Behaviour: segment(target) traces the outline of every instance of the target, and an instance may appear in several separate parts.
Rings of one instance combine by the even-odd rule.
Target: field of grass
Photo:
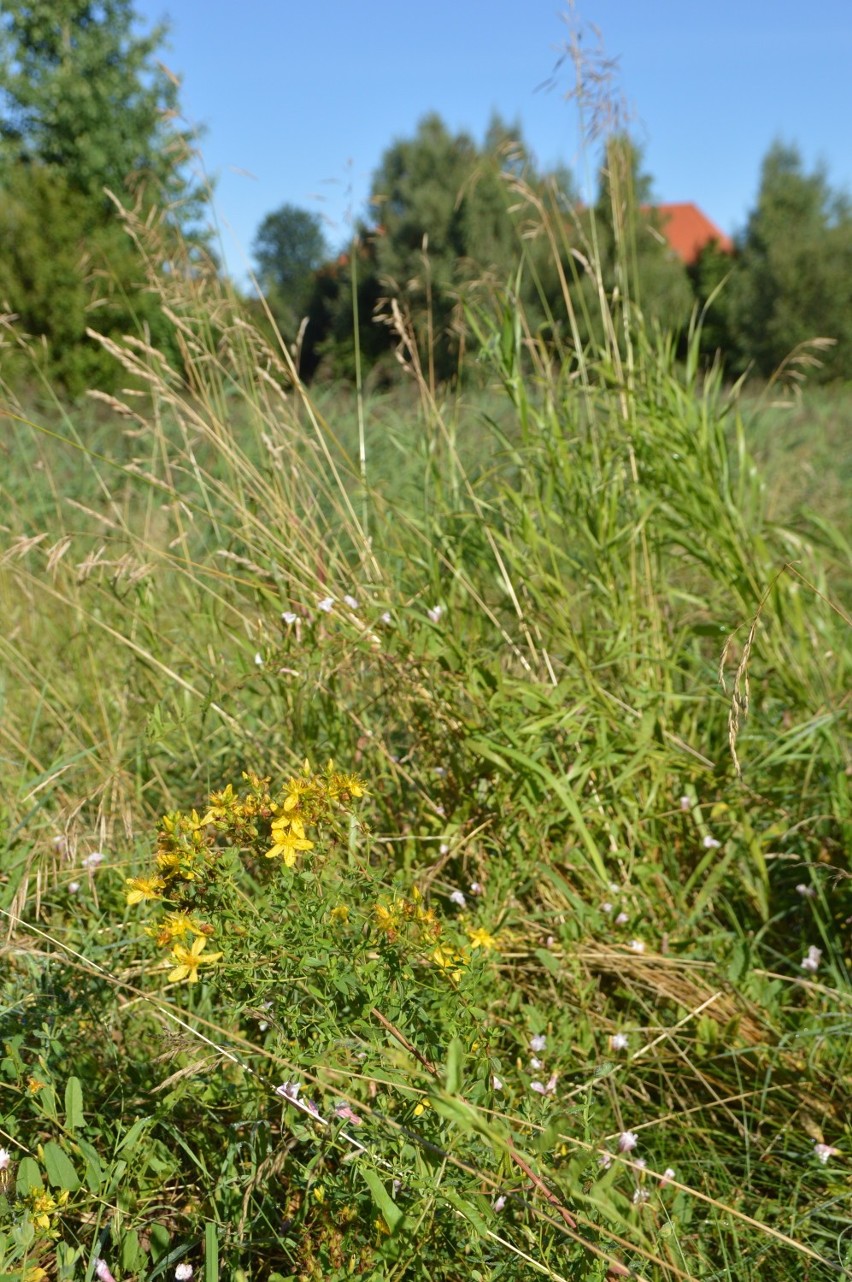
[[[181,372],[133,339],[114,352],[127,368],[128,395],[69,408],[44,389],[24,406],[6,395],[2,431],[0,718],[3,953],[0,1277],[73,1278],[396,1279],[837,1279],[852,1265],[849,925],[849,549],[843,507],[852,398],[826,391],[785,410],[735,394],[651,335],[632,323],[602,348],[554,366],[504,299],[475,317],[487,354],[459,393],[433,395],[410,348],[406,380],[386,397],[304,391],[213,285],[170,280],[165,300],[184,342]]]

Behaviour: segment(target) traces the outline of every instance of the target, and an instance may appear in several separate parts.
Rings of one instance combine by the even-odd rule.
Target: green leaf
[[[72,1076],[67,1081],[65,1091],[65,1101],[66,1125],[69,1131],[84,1126],[85,1122],[83,1107],[83,1097],[81,1084],[79,1078]]]
[[[218,1282],[219,1278],[218,1237],[215,1223],[207,1222],[205,1226],[205,1242],[204,1275],[205,1282]]]
[[[36,1161],[28,1156],[22,1159],[18,1166],[16,1182],[16,1190],[19,1196],[25,1197],[32,1189],[43,1190],[43,1183],[40,1169]]]
[[[105,1178],[103,1169],[97,1151],[92,1144],[81,1139],[77,1142],[86,1164],[86,1183],[91,1193],[98,1193]]]
[[[137,1119],[115,1149],[117,1154],[126,1150],[130,1154],[139,1143],[143,1133],[149,1123],[149,1119],[145,1117]]]
[[[145,1257],[140,1246],[137,1230],[130,1229],[124,1236],[121,1249],[121,1263],[123,1271],[136,1271],[145,1264]]]
[[[369,1169],[363,1169],[362,1174],[370,1190],[375,1204],[388,1226],[392,1235],[396,1232],[404,1218],[404,1214],[387,1192],[381,1179],[377,1173]]]
[[[64,1190],[72,1191],[79,1187],[79,1179],[73,1165],[64,1150],[54,1141],[46,1141],[43,1153],[45,1167],[49,1184]]]
[[[464,1056],[464,1048],[459,1038],[453,1038],[448,1049],[446,1072],[446,1088],[448,1093],[454,1095],[460,1092],[463,1079],[462,1068]]]

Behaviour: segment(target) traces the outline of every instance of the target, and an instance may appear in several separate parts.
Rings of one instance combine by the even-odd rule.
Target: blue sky
[[[424,7],[399,0],[242,0],[135,0],[135,9],[146,28],[164,17],[172,24],[164,61],[183,78],[181,102],[188,119],[207,128],[202,147],[207,171],[216,178],[216,202],[231,272],[243,278],[257,226],[265,214],[287,201],[322,214],[331,247],[341,246],[350,234],[352,219],[364,213],[372,173],[392,140],[412,135],[421,116],[435,109],[452,129],[465,129],[481,141],[492,111],[519,123],[542,168],[564,163],[583,179],[574,107],[564,97],[572,82],[566,66],[545,89],[569,32],[560,0],[432,0]],[[693,200],[730,235],[743,227],[756,193],[761,159],[775,137],[797,143],[808,168],[824,162],[833,185],[852,191],[852,0],[711,0],[578,0],[575,19],[598,26],[608,56],[619,60],[618,85],[633,114],[633,134],[643,145],[656,196],[660,201]]]

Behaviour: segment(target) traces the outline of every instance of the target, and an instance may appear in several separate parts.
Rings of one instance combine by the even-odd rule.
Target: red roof
[[[715,241],[720,252],[733,253],[733,242],[692,203],[667,203],[655,207],[660,219],[660,230],[674,253],[687,265],[693,264],[706,246]]]

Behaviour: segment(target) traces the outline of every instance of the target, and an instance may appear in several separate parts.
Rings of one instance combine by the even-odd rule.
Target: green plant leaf
[[[65,1101],[66,1125],[69,1130],[74,1130],[85,1125],[83,1106],[83,1097],[81,1084],[79,1078],[72,1076],[67,1081],[65,1091]]]
[[[80,1182],[73,1165],[64,1150],[54,1141],[48,1141],[44,1146],[44,1162],[49,1185],[65,1190],[72,1191],[78,1187]]]

